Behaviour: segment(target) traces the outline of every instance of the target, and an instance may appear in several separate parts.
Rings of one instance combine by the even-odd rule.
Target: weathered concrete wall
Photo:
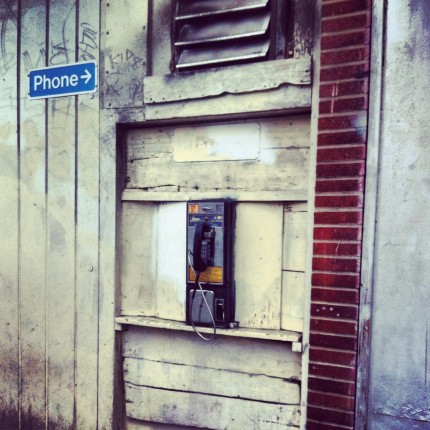
[[[383,78],[382,121],[380,151],[379,193],[377,199],[377,221],[375,251],[374,291],[372,317],[370,386],[368,428],[373,430],[388,429],[393,430],[430,429],[430,407],[429,398],[430,388],[429,347],[430,257],[429,245],[430,235],[430,201],[429,197],[430,177],[430,125],[429,121],[430,101],[430,2],[426,0],[388,0],[387,5],[385,55],[385,65]]]

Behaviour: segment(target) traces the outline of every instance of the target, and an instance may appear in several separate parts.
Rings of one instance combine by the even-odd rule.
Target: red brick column
[[[308,410],[307,430],[342,430],[354,428],[358,316],[361,252],[367,125],[370,40],[371,0],[322,0],[320,78],[316,178],[311,305]]]

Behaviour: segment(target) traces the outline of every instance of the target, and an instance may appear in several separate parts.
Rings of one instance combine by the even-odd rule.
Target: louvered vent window
[[[278,22],[280,17],[285,17],[285,0],[177,0],[175,6],[173,39],[174,51],[174,66],[177,71],[193,70],[201,68],[207,68],[247,62],[252,62],[285,57],[285,32]],[[284,27],[286,21],[282,19]]]

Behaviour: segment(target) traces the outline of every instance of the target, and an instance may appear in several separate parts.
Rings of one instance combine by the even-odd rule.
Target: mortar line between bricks
[[[316,191],[315,193],[315,197],[351,197],[362,196],[363,194],[358,191]],[[322,207],[328,208],[332,207],[335,209],[339,209],[343,207],[348,208],[357,208],[362,207],[357,205],[351,206],[337,206],[323,205]],[[355,223],[349,223],[352,224],[362,224],[357,222]],[[343,180],[344,179],[339,179],[339,181]]]
[[[347,67],[357,65],[368,65],[368,62],[365,60],[358,60],[356,61],[346,62],[331,64],[329,64],[321,66],[320,70],[330,70],[338,68]],[[324,53],[328,53],[326,50]]]
[[[325,192],[316,191],[315,195],[318,196],[328,197],[332,196],[335,197],[339,197],[358,196],[356,195],[362,196],[362,192],[360,191],[323,191]],[[339,181],[344,180],[342,176],[342,179],[339,179]],[[327,207],[329,206],[324,206]]]
[[[351,94],[335,96],[320,97],[320,102],[342,101],[345,100],[353,99],[368,98],[368,96],[367,92],[363,91],[364,92]]]
[[[340,307],[350,308],[351,307],[358,309],[360,305],[356,304],[338,304],[334,302],[320,301],[314,301],[313,304],[328,306],[333,307],[333,306]]]
[[[345,426],[340,424],[334,423],[327,423],[327,421],[320,421],[313,419],[308,419],[308,422],[311,423],[327,425],[333,425],[333,429],[336,430],[342,429],[343,430],[353,430],[353,427],[349,426]]]
[[[323,258],[328,259],[347,260],[361,260],[361,256],[357,256],[340,254],[315,254],[314,253],[313,258],[319,258],[319,259]],[[342,271],[341,273],[347,273]]]
[[[362,208],[354,207],[337,208],[327,207],[317,207],[319,208],[315,208],[315,213],[334,212],[362,212]],[[361,221],[360,223],[356,222],[358,223],[345,223],[339,224],[344,226],[351,225],[362,225]],[[340,225],[336,223],[334,224],[326,224],[331,226],[336,225]],[[338,180],[344,180],[344,176],[342,178]],[[352,177],[354,178],[349,178],[352,179],[356,179],[356,177]]]
[[[327,80],[322,82],[320,87],[324,87],[326,85],[342,84],[347,83],[357,83],[363,81],[368,81],[369,76],[365,75],[360,77],[355,79],[355,78],[351,79],[350,77],[346,78],[340,78],[331,80]],[[365,91],[358,93],[361,94],[365,94],[369,95],[368,94],[367,88]],[[331,96],[334,97],[338,97],[336,96]]]
[[[321,21],[325,21],[336,20],[340,18],[351,17],[363,16],[370,15],[370,12],[367,10],[357,10],[359,11],[347,12],[341,15],[337,15],[337,14],[329,16],[323,16]],[[329,5],[335,4],[338,2],[334,1],[333,3],[323,3]],[[345,0],[343,0],[338,1],[341,2]]]
[[[326,16],[322,16],[321,19],[323,22],[332,20],[343,19],[347,17],[354,17],[359,16],[366,15],[370,14],[370,12],[366,10],[360,10],[352,12],[348,12],[341,14],[337,14]],[[326,3],[324,4],[330,5],[335,4],[338,2],[335,2],[331,3]],[[345,0],[343,0],[338,1],[341,2]]]
[[[344,244],[349,245],[347,244],[356,245],[360,243],[360,241],[358,240],[353,241],[341,240],[314,240],[314,244],[331,244],[329,243],[338,244]]]
[[[347,111],[335,112],[325,113],[321,113],[320,116],[321,119],[326,118],[332,118],[346,116],[361,115],[361,113],[365,113],[368,111],[365,109],[359,109],[361,110]]]
[[[347,399],[351,399],[355,397],[355,395],[349,395],[337,393],[321,391],[320,390],[312,389],[309,388],[308,391],[311,392],[317,393],[330,395],[332,396],[336,396]]]
[[[338,144],[322,145],[318,146],[318,150],[322,151],[323,150],[332,150],[341,149],[345,148],[345,149],[361,147],[366,147],[366,144],[362,142],[359,142],[355,143],[346,143]]]
[[[352,287],[348,288],[342,287],[329,287],[317,285],[313,285],[312,288],[313,289],[320,289],[337,292],[354,292],[358,290],[358,288],[354,288]],[[343,302],[342,303],[346,305],[350,304],[352,304],[351,305],[355,303]],[[313,299],[312,302],[313,303],[314,303]]]
[[[332,190],[324,191],[316,191],[315,194],[316,196],[327,197],[333,196],[334,197],[346,197],[353,196],[362,195],[361,189],[354,191],[341,191],[343,190],[337,191]],[[345,179],[345,177],[339,177],[341,178],[332,179],[330,182],[329,178],[323,178],[326,180],[320,180],[318,185],[323,185],[324,182],[328,183],[333,182],[346,182],[355,181],[359,182],[361,180],[356,177],[349,179]],[[326,207],[331,207],[329,206],[323,206]],[[338,206],[335,207],[338,208]],[[350,207],[352,206],[347,206]]]
[[[321,366],[329,366],[340,367],[341,369],[354,370],[355,370],[355,366],[350,366],[347,364],[342,364],[332,363],[324,361],[314,360],[309,360],[309,362],[313,364],[317,364]],[[323,379],[327,378],[328,379],[332,379],[326,376],[326,377],[317,376],[319,377],[317,378],[323,378]],[[325,348],[318,347],[318,349],[323,349]],[[315,345],[314,348],[317,348]],[[316,376],[318,375],[313,375]]]
[[[310,377],[323,380],[326,381],[332,381],[346,383],[354,383],[354,380],[341,378],[335,377],[324,377],[317,375],[312,374]],[[337,365],[334,367],[340,367],[350,369],[352,370],[355,369],[354,367],[350,366],[351,367],[343,366],[337,366]],[[312,362],[312,364],[327,364],[325,363],[320,363]]]
[[[337,14],[326,16],[322,16],[321,18],[322,22],[327,21],[339,19],[343,19],[349,17],[355,17],[361,15],[365,15],[370,14],[370,11],[366,10],[357,10],[359,11],[352,12],[348,12],[341,14]],[[326,3],[323,5],[330,5],[335,4],[338,2],[335,2],[331,3]],[[344,0],[342,0],[338,3],[340,3]]]
[[[337,82],[344,83],[355,83],[363,80],[367,80],[369,78],[367,77],[363,77],[358,79],[353,77],[349,77],[347,78],[341,79],[333,81],[325,81],[321,83],[321,86],[327,85],[331,83],[339,83]],[[368,93],[367,91],[366,95]]]
[[[362,115],[364,114],[362,113],[366,111],[366,109],[356,109],[352,110],[343,112],[338,112],[320,113],[319,115],[320,119],[344,117],[348,117],[356,115]],[[330,128],[330,130],[337,130],[339,129]],[[354,129],[356,128],[354,127],[348,127]],[[320,127],[318,131],[322,131]],[[363,127],[365,127],[364,124]]]
[[[356,351],[349,351],[341,350],[336,348],[332,348],[319,346],[314,346],[310,346],[315,350],[327,352],[332,352],[345,353],[356,355]],[[354,365],[338,364],[330,362],[322,361],[316,361],[310,360],[312,363],[317,364],[323,364],[327,365],[343,367],[344,368],[355,369],[356,366]]]
[[[357,223],[332,224],[322,223],[315,223],[315,225],[319,228],[343,228],[341,227],[350,228],[359,228],[363,225],[362,224],[357,222]],[[350,244],[357,244],[361,241],[358,239],[319,239],[315,238],[314,243],[337,242],[341,243]],[[331,210],[327,210],[323,212],[334,212],[338,213],[340,211]],[[330,209],[332,208],[328,208],[326,209]]]
[[[371,28],[368,26],[362,27],[358,26],[353,28],[328,32],[323,32],[321,36],[322,36],[322,38],[327,36],[328,37],[339,36],[339,37],[343,36],[347,36],[351,34],[361,33],[361,34],[366,32]],[[364,46],[368,44],[369,43],[365,43],[360,46]],[[344,18],[346,17],[341,17]]]
[[[359,130],[363,130],[363,133],[366,129],[367,131],[367,124],[366,126],[358,127],[343,128],[335,129],[329,129],[323,130],[319,129],[318,132],[318,137],[319,135],[332,134],[336,134],[346,132],[356,132]],[[326,145],[321,145],[324,146]]]
[[[311,406],[315,408],[332,411],[340,412],[352,415],[354,415],[354,411],[350,411],[343,409],[339,409],[325,406],[312,404],[309,404],[309,406]],[[327,421],[324,421],[324,423],[327,423]]]
[[[343,334],[328,332],[319,330],[311,329],[310,332],[311,334],[322,335],[332,337],[339,337],[351,339],[356,339],[358,335],[354,334],[349,334],[341,333]]]
[[[346,318],[334,317],[320,316],[312,315],[312,320],[325,321],[335,322],[346,323],[357,323],[357,319],[355,318]],[[342,336],[344,335],[348,335],[346,334],[342,334]]]
[[[361,110],[357,110],[346,112],[326,113],[322,113],[319,115],[319,119],[333,118],[346,117],[353,116],[357,114],[360,115],[368,111],[365,109],[359,109]],[[351,127],[351,129],[356,129],[353,127]],[[319,131],[323,131],[320,128]],[[330,129],[333,130],[333,128]]]
[[[312,270],[312,273],[315,274],[337,275],[357,275],[361,272],[338,272],[331,270]],[[359,288],[351,287],[352,288],[347,288],[345,289],[352,290],[358,290]]]
[[[317,163],[318,166],[325,165],[329,165],[348,164],[354,164],[359,163],[365,161],[362,159],[358,159],[356,160],[351,160],[333,161],[322,161]]]
[[[361,11],[351,12],[340,15],[326,16],[322,17],[322,22],[338,21],[347,18],[351,18],[362,17],[370,15],[369,11],[362,10]],[[354,27],[354,29],[359,28],[363,28],[362,24],[361,26],[357,24],[356,23],[357,27]],[[321,33],[326,34],[324,31]]]

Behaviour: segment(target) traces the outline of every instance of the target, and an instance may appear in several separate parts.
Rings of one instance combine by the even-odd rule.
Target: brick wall
[[[322,0],[322,12],[319,105],[314,226],[310,335],[309,391],[308,396],[308,430],[327,430],[354,429],[357,348],[362,226],[367,127],[370,22],[371,0]]]

